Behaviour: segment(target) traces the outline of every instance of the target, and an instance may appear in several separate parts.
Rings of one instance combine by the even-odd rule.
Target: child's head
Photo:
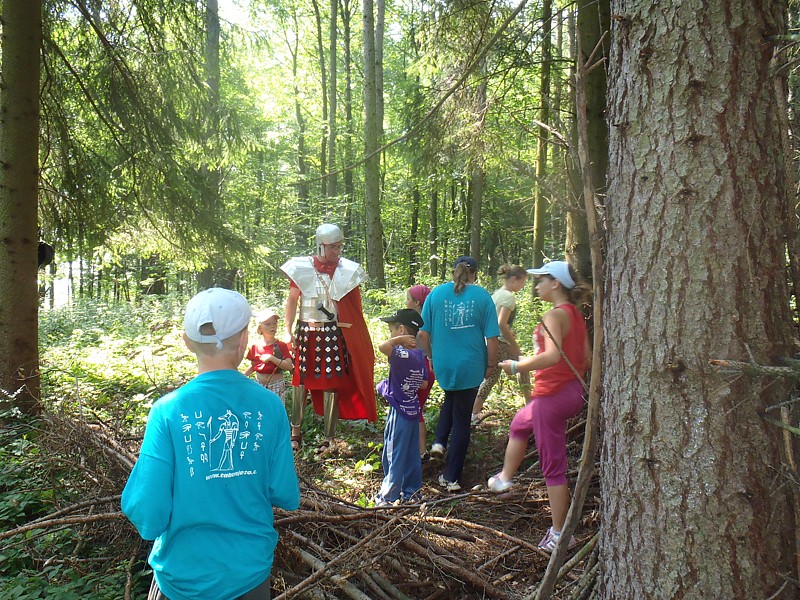
[[[193,352],[207,356],[223,353],[238,352],[240,346],[243,347],[242,340],[246,343],[246,332],[251,316],[251,310],[248,301],[240,294],[231,290],[220,288],[210,288],[195,295],[187,304],[184,320],[184,337],[188,346]]]
[[[456,259],[453,266],[453,271],[454,293],[459,294],[463,291],[467,284],[475,283],[478,271],[477,262],[471,256],[461,256]]]
[[[267,308],[254,315],[255,319],[258,324],[257,330],[257,334],[269,337],[273,337],[276,335],[278,326],[278,314],[271,308]]]
[[[564,261],[551,261],[538,268],[528,269],[528,273],[535,276],[539,281],[536,285],[536,289],[539,296],[548,301],[553,301],[554,297],[563,296],[573,304],[580,304],[590,294],[591,290],[587,285],[578,282],[578,275],[572,266]],[[551,282],[555,284],[554,288],[548,290],[547,294],[543,294],[541,286],[544,277],[544,283]],[[543,295],[554,296],[545,298]]]
[[[512,291],[517,292],[523,288],[528,278],[528,271],[524,268],[518,265],[510,264],[512,265],[506,264],[499,267],[497,274],[504,279],[504,283],[505,287]]]
[[[416,310],[417,312],[421,312],[424,303],[431,290],[427,285],[421,284],[413,286],[407,291],[406,306],[407,308]]]
[[[413,309],[405,308],[397,310],[393,315],[385,317],[380,317],[380,319],[388,324],[392,335],[416,335],[419,330],[423,325],[423,321],[419,313]]]

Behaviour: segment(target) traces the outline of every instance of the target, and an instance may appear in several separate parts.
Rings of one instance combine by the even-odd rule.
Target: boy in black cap
[[[385,428],[382,461],[385,476],[375,500],[375,506],[385,506],[401,500],[408,501],[418,498],[422,483],[422,472],[419,451],[419,426],[420,405],[418,391],[428,386],[428,374],[424,352],[416,347],[416,335],[423,322],[418,312],[412,309],[401,309],[387,317],[380,318],[389,325],[391,337],[380,344],[377,348],[389,358],[389,377],[378,384],[377,390],[391,406]]]

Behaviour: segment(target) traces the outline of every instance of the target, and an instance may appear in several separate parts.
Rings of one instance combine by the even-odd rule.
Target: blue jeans
[[[406,501],[418,496],[422,485],[422,476],[421,461],[419,451],[419,431],[418,418],[408,419],[402,416],[394,408],[390,408],[384,432],[384,444],[382,456],[382,464],[385,476],[378,494],[378,499],[386,502],[394,502],[402,497]]]
[[[479,387],[460,390],[445,390],[443,403],[441,408],[434,441],[441,444],[447,448],[447,453],[443,476],[447,481],[454,482],[460,479],[470,442],[471,428],[471,413]]]

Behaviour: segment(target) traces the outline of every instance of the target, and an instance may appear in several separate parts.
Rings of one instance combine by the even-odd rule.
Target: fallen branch
[[[33,523],[29,523],[4,532],[0,532],[0,540],[7,539],[26,532],[38,529],[44,529],[58,526],[90,523],[123,519],[125,518],[122,512],[114,512],[112,513],[101,513],[89,516],[76,516],[40,521]]]

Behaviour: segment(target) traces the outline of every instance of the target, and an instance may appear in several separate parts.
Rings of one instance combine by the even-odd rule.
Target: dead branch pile
[[[543,482],[523,474],[523,484],[500,496],[480,489],[457,495],[443,495],[434,490],[425,502],[386,508],[364,508],[320,489],[313,468],[300,464],[302,502],[299,511],[276,511],[275,524],[280,536],[273,569],[273,595],[278,598],[351,598],[388,600],[454,598],[490,598],[513,599],[533,597],[548,563],[550,555],[536,546],[549,521]],[[8,531],[0,531],[0,544],[27,544],[33,553],[36,537],[69,527],[80,531],[80,542],[68,556],[39,556],[42,566],[59,560],[74,565],[86,560],[86,568],[101,569],[127,565],[126,599],[136,598],[137,574],[143,571],[149,544],[143,543],[119,510],[120,493],[135,461],[140,440],[126,438],[120,429],[99,419],[85,420],[50,414],[45,417],[38,441],[45,450],[48,479],[55,485],[69,486],[70,494],[56,494],[52,512]],[[586,505],[584,522],[569,561],[562,569],[554,598],[583,598],[593,587],[596,539],[592,505]],[[87,546],[107,549],[102,556],[85,552]]]

